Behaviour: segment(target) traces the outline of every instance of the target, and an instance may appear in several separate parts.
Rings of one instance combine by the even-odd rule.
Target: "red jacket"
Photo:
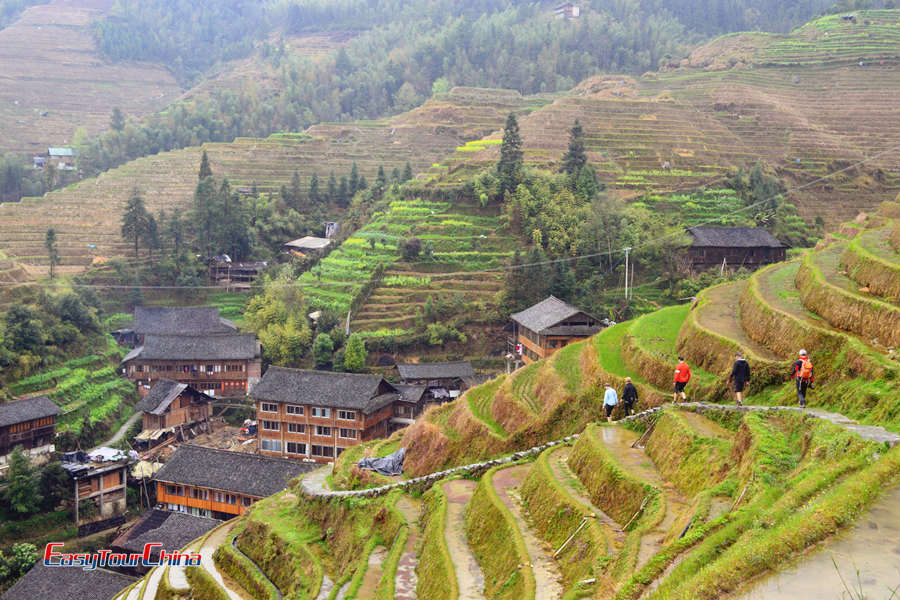
[[[674,382],[678,382],[685,383],[689,382],[691,376],[691,372],[689,367],[686,362],[679,362],[676,368],[674,375]]]

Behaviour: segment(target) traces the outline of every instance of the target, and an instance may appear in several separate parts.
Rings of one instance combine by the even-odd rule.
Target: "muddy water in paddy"
[[[848,531],[827,542],[819,549],[805,556],[776,574],[764,578],[750,585],[746,590],[733,596],[737,600],[791,600],[803,598],[822,600],[836,600],[864,598],[868,600],[884,600],[900,598],[900,486],[884,493],[868,512]]]
[[[457,579],[459,600],[478,600],[483,598],[484,578],[479,565],[466,540],[464,517],[465,508],[477,485],[475,482],[466,480],[453,480],[443,484],[442,488],[447,498],[447,513],[446,526],[444,534],[451,560],[454,566]]]
[[[631,445],[641,436],[637,433],[619,426],[606,426],[598,428],[597,436],[607,449],[626,470],[646,482],[662,490],[666,503],[665,513],[660,524],[642,538],[637,564],[638,569],[657,553],[671,535],[667,535],[677,520],[683,516],[688,503],[687,499],[668,482],[663,479],[647,454],[641,448],[632,448]]]

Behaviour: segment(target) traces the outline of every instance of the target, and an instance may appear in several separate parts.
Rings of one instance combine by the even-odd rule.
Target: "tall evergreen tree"
[[[344,358],[344,369],[349,372],[354,372],[359,373],[364,371],[368,354],[365,345],[364,339],[357,333],[352,333],[347,342]]]
[[[151,260],[152,261],[153,250],[161,248],[161,243],[158,225],[157,221],[152,214],[148,212],[146,215],[146,221],[142,237],[144,247],[148,249],[148,253]]]
[[[402,182],[410,181],[413,177],[413,174],[411,165],[409,161],[406,161],[402,175]]]
[[[576,119],[573,126],[570,131],[569,143],[567,152],[562,156],[562,166],[561,170],[567,174],[574,175],[578,174],[587,162],[587,158],[585,149],[584,132],[582,127],[578,119]]]
[[[214,232],[218,218],[218,195],[213,177],[207,177],[200,181],[195,190],[193,212],[191,219],[191,223],[198,242],[206,257],[213,256]]]
[[[386,176],[383,165],[380,165],[377,172],[375,184],[376,190],[378,192],[383,192],[387,184]]]
[[[344,207],[348,206],[351,195],[349,191],[348,181],[346,176],[342,176],[340,179],[340,183],[338,189],[338,204]]]
[[[120,132],[124,130],[125,126],[125,118],[120,108],[115,107],[112,112],[110,124],[111,128],[115,131]]]
[[[335,203],[337,200],[337,181],[333,169],[330,173],[328,182],[327,193],[328,199],[330,203]]]
[[[16,446],[9,457],[9,467],[5,479],[5,488],[2,492],[2,497],[7,511],[22,516],[26,516],[36,513],[39,509],[41,498],[39,491],[39,481],[29,459],[24,453],[21,446]]]
[[[312,176],[310,181],[309,192],[309,202],[311,205],[315,205],[319,203],[321,199],[320,194],[318,174],[314,172]]]
[[[48,250],[48,255],[50,271],[49,274],[52,281],[55,276],[55,266],[59,264],[60,262],[55,229],[51,227],[46,231],[44,247]]]
[[[584,202],[588,203],[593,201],[597,196],[599,192],[599,187],[596,179],[596,175],[591,165],[587,164],[582,167],[578,173],[575,191],[575,195]]]
[[[212,173],[207,154],[206,150],[202,150],[201,162],[199,172],[199,179],[202,180],[208,177],[212,176]]]
[[[520,136],[518,123],[514,114],[510,113],[505,124],[500,153],[500,159],[497,165],[498,176],[500,183],[500,193],[501,197],[505,195],[506,191],[514,191],[520,180],[523,163],[522,141]]]
[[[297,169],[295,169],[292,177],[290,193],[291,198],[291,202],[290,206],[299,212],[301,209],[301,199],[302,195],[301,190],[301,183],[299,173]]]
[[[359,186],[359,175],[358,166],[356,161],[353,161],[349,177],[348,186],[349,184],[349,193],[351,196],[361,189]]]
[[[130,199],[127,201],[122,221],[121,232],[123,239],[133,242],[136,258],[138,257],[139,247],[139,243],[145,237],[148,220],[148,214],[146,210],[144,200],[140,194],[139,190],[135,189]]]

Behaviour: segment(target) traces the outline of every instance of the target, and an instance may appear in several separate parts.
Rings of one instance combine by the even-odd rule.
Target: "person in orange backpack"
[[[814,388],[814,379],[812,362],[810,361],[806,350],[802,349],[799,352],[799,358],[793,365],[791,378],[795,380],[800,408],[806,408],[806,394],[808,389]]]
[[[681,394],[682,401],[686,401],[685,387],[691,377],[691,372],[689,367],[682,356],[678,355],[678,361],[674,374],[674,391],[673,402],[678,402],[678,395]]]

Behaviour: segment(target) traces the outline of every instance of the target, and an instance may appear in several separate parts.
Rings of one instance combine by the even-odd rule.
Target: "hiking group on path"
[[[800,349],[797,360],[793,363],[790,378],[794,380],[800,408],[805,408],[807,391],[814,388],[813,366],[805,349]],[[740,351],[736,353],[732,370],[728,378],[735,396],[736,406],[743,406],[742,402],[744,390],[751,378],[751,370],[748,362]],[[677,403],[680,394],[682,403],[687,401],[686,387],[692,377],[690,369],[683,356],[679,355],[673,378],[674,389],[673,396],[673,403]],[[626,377],[622,395],[622,400],[625,416],[633,415],[634,407],[638,399],[638,392],[630,377]],[[619,397],[615,388],[609,383],[604,383],[605,389],[603,403],[607,421],[612,423],[612,412],[619,402]]]

